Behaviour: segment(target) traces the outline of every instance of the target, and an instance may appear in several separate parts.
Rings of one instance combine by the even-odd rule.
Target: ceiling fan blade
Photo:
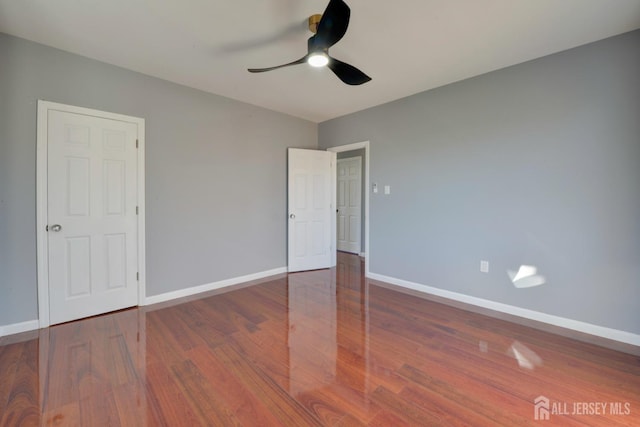
[[[337,77],[345,83],[349,85],[360,85],[365,83],[371,80],[371,78],[355,67],[351,65],[338,60],[331,57],[327,66],[335,73]]]
[[[294,65],[305,63],[308,55],[305,55],[305,56],[298,60],[289,63],[276,66],[272,67],[256,69],[254,67],[247,70],[252,73],[257,73],[269,71]]]
[[[314,37],[315,41],[315,46],[323,49],[327,49],[337,43],[346,33],[350,17],[350,7],[342,0],[330,0],[330,1],[317,27],[317,31]]]

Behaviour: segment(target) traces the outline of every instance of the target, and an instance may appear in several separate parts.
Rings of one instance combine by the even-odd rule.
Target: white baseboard
[[[10,335],[31,331],[39,329],[39,320],[33,320],[29,321],[6,325],[0,325],[0,337]]]
[[[426,294],[433,295],[455,301],[480,307],[499,312],[556,326],[636,346],[640,346],[640,335],[625,331],[610,328],[540,312],[480,298],[399,279],[374,273],[369,273],[366,277],[420,292]]]
[[[149,305],[168,301],[222,288],[271,276],[288,272],[287,271],[287,267],[283,267],[274,269],[238,277],[227,279],[221,281],[205,284],[170,292],[144,298],[144,305]]]

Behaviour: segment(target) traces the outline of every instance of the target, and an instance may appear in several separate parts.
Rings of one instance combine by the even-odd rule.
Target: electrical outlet
[[[481,260],[480,263],[480,272],[484,273],[488,273],[489,271],[489,261],[483,260]]]

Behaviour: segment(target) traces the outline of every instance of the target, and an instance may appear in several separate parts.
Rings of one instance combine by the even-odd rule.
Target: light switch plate
[[[390,194],[390,187],[389,185],[385,185],[384,190],[384,194],[386,194],[386,195]]]
[[[483,273],[488,273],[489,271],[489,261],[483,260],[481,260],[480,263],[480,271]]]

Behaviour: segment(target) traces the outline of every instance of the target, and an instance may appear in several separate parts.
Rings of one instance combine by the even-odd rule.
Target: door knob
[[[291,213],[289,217],[291,218],[289,219],[295,219],[295,214]]]
[[[58,232],[62,230],[62,229],[61,225],[57,224],[50,226],[51,231],[56,232]]]

